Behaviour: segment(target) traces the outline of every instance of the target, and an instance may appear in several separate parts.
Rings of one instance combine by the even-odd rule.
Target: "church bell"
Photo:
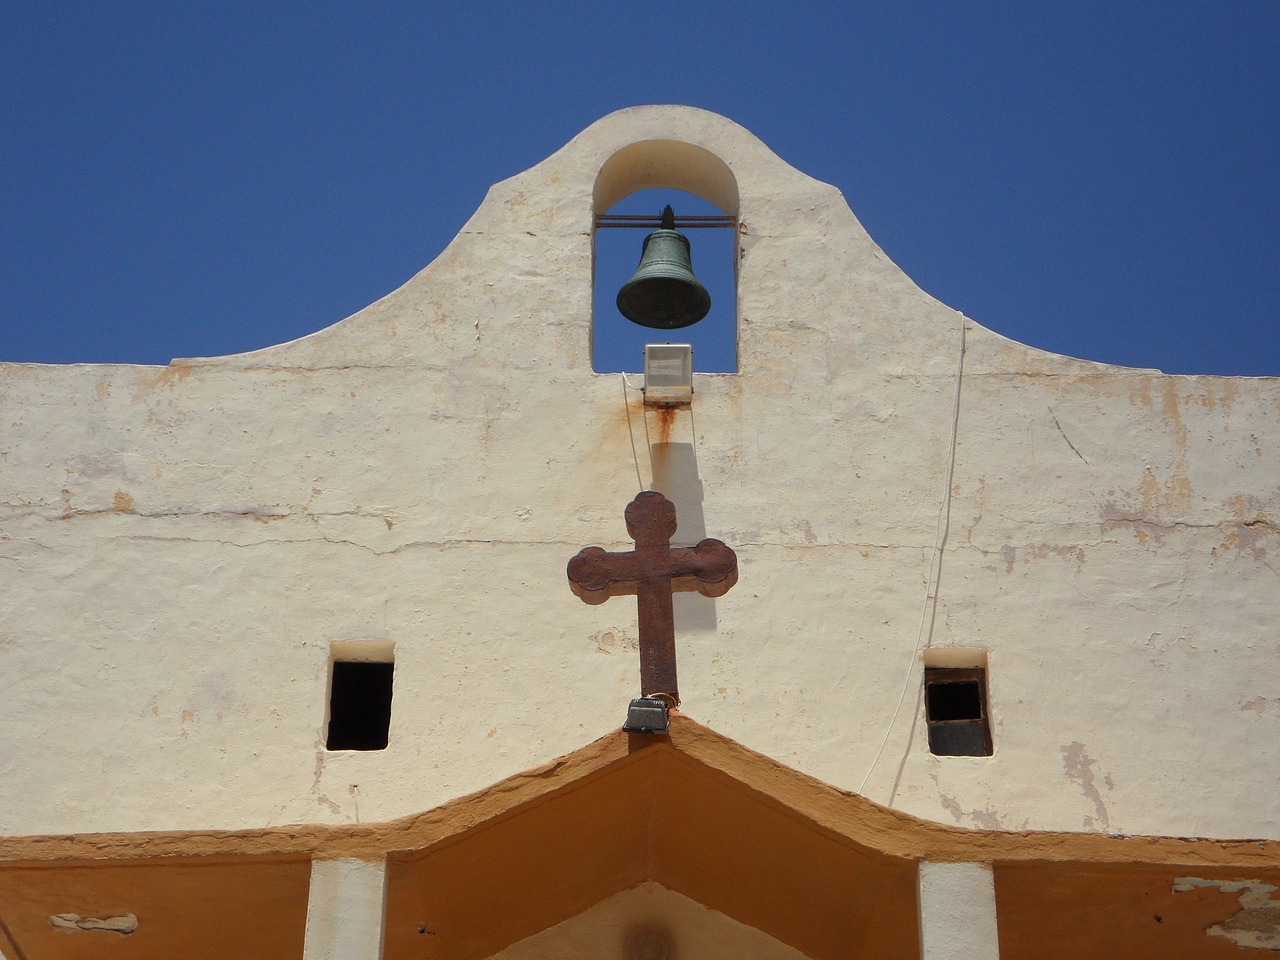
[[[660,228],[647,235],[643,245],[640,263],[633,277],[622,286],[616,300],[618,309],[628,320],[643,326],[660,329],[676,329],[694,324],[706,316],[711,306],[711,296],[692,272],[689,240],[674,228],[674,212],[669,204],[663,212]]]

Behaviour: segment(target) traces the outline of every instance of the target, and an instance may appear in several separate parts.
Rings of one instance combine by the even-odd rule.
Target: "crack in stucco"
[[[56,513],[38,510],[26,510],[9,514],[9,520],[35,518],[53,523],[76,519],[94,519],[110,517],[131,517],[144,520],[248,519],[265,525],[284,520],[311,521],[318,526],[325,520],[348,518],[379,520],[391,530],[400,521],[400,516],[374,511],[356,510],[316,512],[305,508],[289,508],[282,512],[253,509],[139,511],[135,509],[121,510],[113,507],[89,510],[72,508],[59,509]],[[807,521],[801,521],[796,528],[803,538],[796,540],[731,537],[737,547],[798,547],[841,550],[852,549],[925,549],[925,544],[860,541],[838,541],[818,542]],[[496,543],[507,545],[533,545],[566,544],[563,540],[539,540],[496,538],[457,538],[438,541],[413,541],[395,549],[419,545],[440,546],[457,544]],[[178,542],[229,542],[219,537],[197,538],[182,536],[126,535],[108,539],[171,540]],[[315,537],[255,540],[252,545],[263,543],[307,542],[323,539],[329,542],[358,544],[345,540],[334,540],[322,535]],[[519,519],[527,519],[518,512]]]
[[[1172,887],[1173,893],[1187,893],[1197,889],[1212,888],[1227,894],[1239,894],[1240,910],[1222,922],[1206,929],[1206,935],[1225,938],[1240,947],[1276,951],[1280,951],[1280,903],[1271,896],[1278,888],[1274,885],[1255,880],[1220,880],[1191,877],[1181,877],[1174,880]]]
[[[317,803],[328,808],[333,815],[343,815],[342,808],[332,800],[320,789],[323,776],[326,757],[326,750],[323,744],[318,742],[316,753],[316,758],[313,781],[311,791]]]
[[[247,374],[258,373],[276,373],[305,374],[348,371],[379,371],[402,372],[406,370],[419,370],[446,371],[449,367],[437,365],[415,365],[410,361],[392,364],[357,364],[335,365],[319,364],[305,365],[230,365],[195,363],[183,364],[181,369],[190,371],[199,370],[205,372]],[[167,380],[158,385],[171,385],[171,381]]]
[[[571,554],[580,548],[580,544],[559,540],[532,540],[461,538],[409,541],[388,549],[379,550],[353,540],[331,537],[318,530],[316,536],[301,536],[293,538],[265,538],[242,542],[216,537],[164,536],[153,534],[124,534],[101,538],[105,541],[125,541],[175,543],[212,543],[244,549],[270,545],[302,545],[320,543],[352,546],[378,556],[389,556],[413,549],[449,549],[472,546],[528,547],[534,548],[559,547]],[[924,550],[920,545],[869,544],[819,544],[809,549],[857,550],[861,549],[908,550]],[[763,542],[743,543],[735,542],[737,548],[756,546],[786,549],[808,547],[806,544],[790,542]],[[41,546],[48,546],[39,541],[31,541]]]
[[[416,549],[443,549],[462,546],[498,544],[513,546],[571,545],[562,540],[516,540],[500,538],[454,538],[439,540],[414,540],[383,549],[346,537],[331,536],[321,528],[325,521],[347,519],[377,520],[391,530],[401,518],[386,513],[360,510],[333,511],[318,513],[304,509],[278,513],[259,509],[128,511],[107,508],[99,510],[72,510],[51,514],[29,510],[9,515],[14,518],[35,516],[50,523],[76,518],[133,517],[143,520],[249,520],[265,526],[282,521],[311,521],[315,528],[315,536],[277,537],[240,541],[224,537],[170,536],[151,534],[127,534],[103,538],[160,542],[213,543],[244,549],[261,546],[317,543],[350,546],[376,556],[389,556]],[[954,545],[974,551],[983,556],[999,558],[1011,573],[1014,559],[1040,560],[1055,556],[1082,564],[1086,549],[1117,542],[1106,535],[1099,538],[1072,540],[1061,544],[1029,543],[988,548],[967,540]],[[1186,521],[1161,522],[1138,516],[1112,515],[1101,524],[1104,534],[1109,528],[1126,527],[1157,533],[1178,528],[1193,529],[1256,530],[1267,534],[1280,532],[1268,518],[1197,523]],[[810,549],[851,550],[881,550],[924,549],[924,545],[875,541],[813,543],[757,538],[737,538],[730,535],[737,549],[804,547]],[[50,545],[32,537],[24,541],[47,549]]]
[[[845,550],[850,549],[857,550],[861,549],[894,550],[898,549],[921,550],[929,549],[928,544],[907,544],[876,542],[833,542],[819,543],[805,539],[799,540],[771,540],[732,538],[735,549],[758,547],[791,549],[796,548],[831,549]]]
[[[1137,515],[1111,515],[1104,518],[1102,525],[1104,529],[1112,525],[1127,524],[1158,529],[1176,529],[1180,528],[1193,529],[1255,528],[1259,527],[1274,532],[1280,531],[1271,521],[1261,518],[1247,521],[1239,520],[1225,520],[1203,523],[1178,520],[1164,522]]]
[[[1047,407],[1055,426],[1073,452],[1083,461],[1088,465],[1088,461],[1065,433],[1051,407]]]
[[[1209,550],[1211,556],[1218,556],[1220,551],[1231,550],[1239,552],[1248,551],[1258,563],[1280,576],[1280,570],[1267,560],[1267,538],[1280,533],[1280,528],[1267,516],[1256,516],[1250,519],[1239,517],[1211,522],[1196,522],[1185,520],[1159,521],[1148,516],[1121,513],[1114,504],[1107,504],[1103,511],[1102,531],[1121,529],[1132,530],[1140,545],[1145,545],[1150,541],[1159,547],[1166,533],[1182,530],[1189,531],[1218,530],[1223,540]]]
[[[1084,377],[1090,377],[1090,373],[1016,370],[1010,371],[979,370],[964,374],[966,381],[978,379],[990,381],[1038,381],[1053,382],[1057,380],[1065,380],[1074,385]],[[924,379],[943,378],[954,381],[954,374],[912,373],[885,373],[882,378],[887,381],[915,381]],[[1112,374],[1106,374],[1108,380],[1124,383],[1128,379],[1138,382],[1150,379],[1149,374],[1163,375],[1160,371],[1153,369],[1134,368],[1139,373],[1131,378],[1122,378]]]
[[[70,509],[60,511],[55,515],[33,511],[26,512],[21,516],[35,516],[51,521],[61,521],[76,518],[90,518],[106,516],[126,515],[144,519],[239,518],[247,518],[262,523],[285,519],[310,519],[318,522],[325,519],[345,517],[357,517],[378,519],[393,526],[394,522],[388,515],[362,510],[315,512],[308,509],[290,509],[285,512],[271,512],[255,509],[197,510],[178,510],[147,512],[114,507],[94,510]]]
[[[1249,550],[1254,557],[1274,572],[1277,570],[1265,561],[1266,548],[1260,541],[1269,536],[1280,533],[1280,529],[1267,518],[1260,517],[1251,520],[1235,519],[1200,523],[1183,520],[1159,521],[1146,516],[1119,514],[1112,506],[1104,512],[1102,527],[1103,532],[1120,529],[1132,530],[1140,545],[1146,545],[1150,541],[1159,547],[1166,533],[1181,531],[1222,530],[1223,541],[1210,551],[1215,557],[1219,550],[1233,548],[1240,551]]]

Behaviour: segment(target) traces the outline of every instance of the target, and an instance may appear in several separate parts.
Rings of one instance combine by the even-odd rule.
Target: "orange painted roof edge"
[[[855,793],[844,791],[780,764],[673,710],[670,735],[664,738],[613,732],[568,755],[431,810],[382,823],[353,825],[289,825],[255,830],[172,831],[0,837],[0,867],[37,866],[58,862],[167,858],[380,859],[392,853],[423,850],[609,774],[620,765],[642,762],[647,754],[672,753],[733,780],[743,788],[765,796],[801,820],[889,856],[938,862],[1056,861],[1249,867],[1280,867],[1280,841],[1272,839],[1224,839],[1133,836],[1067,832],[978,830],[940,824],[887,808]]]

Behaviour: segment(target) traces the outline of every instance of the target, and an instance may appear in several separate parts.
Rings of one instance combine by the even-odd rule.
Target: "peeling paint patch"
[[[137,916],[131,913],[122,916],[100,919],[80,916],[74,913],[50,915],[49,920],[53,927],[70,932],[77,931],[99,930],[119,933],[123,935],[131,934],[137,929],[138,923]]]
[[[1011,573],[1015,562],[1017,553],[1015,548],[1010,545],[1006,544],[1001,547],[1001,557],[1005,564],[1006,573]]]
[[[1086,797],[1095,805],[1096,817],[1085,817],[1084,827],[1088,829],[1100,824],[1104,830],[1109,828],[1109,816],[1097,785],[1092,767],[1097,762],[1086,754],[1082,742],[1075,742],[1060,747],[1067,776],[1078,784]],[[1108,788],[1112,788],[1112,783],[1109,776],[1103,779]]]
[[[1280,903],[1271,896],[1278,888],[1274,885],[1254,880],[1216,880],[1191,877],[1179,877],[1172,884],[1173,893],[1184,893],[1203,888],[1213,888],[1223,893],[1239,895],[1240,910],[1225,921],[1206,929],[1207,936],[1223,937],[1240,947],[1280,951]]]
[[[1144,515],[1190,510],[1192,500],[1192,488],[1189,479],[1184,472],[1176,469],[1171,477],[1163,482],[1157,478],[1151,468],[1147,466],[1139,487],[1142,498],[1142,511]]]
[[[82,454],[67,458],[65,465],[68,477],[91,478],[125,475],[126,469],[123,457],[116,453],[91,455]],[[70,493],[64,490],[64,494]]]
[[[135,403],[147,392],[163,386],[172,388],[183,383],[196,369],[191,365],[172,362],[167,366],[155,372],[148,370],[140,371],[137,381],[138,385],[138,390],[134,397]]]
[[[999,830],[1004,828],[997,812],[989,807],[982,809],[964,810],[954,798],[946,795],[940,795],[940,801],[942,805],[953,817],[957,824],[963,824],[967,821],[976,828],[990,830]]]
[[[1020,549],[1024,552],[1023,562],[1040,561],[1053,557],[1072,562],[1080,569],[1087,558],[1083,546],[1078,544],[1056,545],[1041,543],[1020,548],[1007,544],[1003,545],[1000,550],[1001,558],[1005,565],[1005,572],[1011,574]]]
[[[956,799],[942,790],[939,778],[939,766],[935,758],[931,758],[930,775],[938,792],[939,801],[943,807],[954,819],[957,824],[964,825],[968,824],[980,829],[995,830],[1002,830],[1006,828],[1000,818],[999,812],[989,806],[985,809],[965,810]]]
[[[1268,698],[1259,696],[1252,699],[1241,704],[1239,708],[1242,711],[1248,711],[1262,714],[1266,711],[1280,709],[1280,698]]]

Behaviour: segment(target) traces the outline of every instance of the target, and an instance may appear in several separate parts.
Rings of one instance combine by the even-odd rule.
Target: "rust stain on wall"
[[[676,413],[676,408],[668,406],[658,407],[658,443],[662,444],[666,444],[670,442],[671,431],[675,421]]]
[[[140,374],[137,381],[138,387],[131,400],[135,403],[140,402],[147,393],[163,386],[172,387],[182,383],[196,369],[190,365],[173,363],[157,371],[146,370]]]
[[[1186,510],[1190,508],[1192,492],[1190,481],[1183,470],[1176,464],[1173,469],[1173,475],[1166,481],[1159,480],[1148,466],[1145,472],[1140,487],[1142,502],[1142,509],[1144,513]]]
[[[1232,406],[1238,393],[1238,385],[1232,378],[1215,378],[1208,380],[1209,386],[1200,398],[1201,404],[1210,409],[1221,406],[1224,420],[1230,417]]]
[[[1174,431],[1175,440],[1179,446],[1185,448],[1188,431],[1181,418],[1180,399],[1177,380],[1168,377],[1164,383],[1164,388],[1162,402],[1162,409],[1166,419]]]

